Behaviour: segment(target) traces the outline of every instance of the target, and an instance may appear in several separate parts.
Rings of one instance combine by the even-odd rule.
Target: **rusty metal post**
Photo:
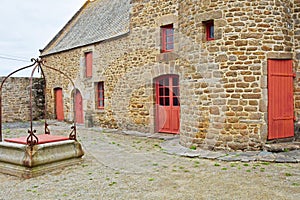
[[[31,59],[31,62],[35,62],[33,64],[26,66],[14,71],[5,77],[2,81],[0,88],[0,142],[4,141],[3,140],[2,133],[2,92],[3,86],[5,82],[9,77],[18,72],[31,67],[35,65],[37,62],[37,60],[33,59]]]
[[[76,133],[77,135],[76,124],[76,112],[75,105],[76,101],[75,97],[76,93],[76,87],[72,79],[65,73],[57,69],[46,65],[45,62],[47,61],[41,60],[41,68],[45,67],[46,68],[53,70],[63,75],[69,80],[73,87],[73,110],[74,114],[73,121],[73,126],[71,128],[71,133],[69,134],[69,138],[73,140],[77,140],[77,136]],[[46,78],[45,79],[46,81]]]

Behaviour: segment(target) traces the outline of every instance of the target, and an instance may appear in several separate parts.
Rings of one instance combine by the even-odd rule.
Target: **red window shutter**
[[[92,77],[92,69],[93,59],[92,52],[87,52],[89,53],[85,53],[85,57],[86,73],[86,77]]]
[[[293,91],[293,79],[294,77],[292,65],[292,60],[268,60],[268,121],[269,131],[268,135],[268,139],[275,139],[293,137],[294,135],[294,114]]]
[[[173,24],[165,26],[163,26],[161,28],[161,51],[164,52],[169,52],[173,50],[174,48],[174,31]]]
[[[56,88],[55,91],[55,101],[56,117],[57,120],[62,121],[64,120],[63,102],[63,96],[62,89],[60,88]]]

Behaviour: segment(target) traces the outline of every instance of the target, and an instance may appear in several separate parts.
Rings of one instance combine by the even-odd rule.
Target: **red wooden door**
[[[76,117],[76,122],[80,124],[83,124],[84,123],[83,112],[83,104],[82,97],[80,91],[76,90],[75,101]]]
[[[268,139],[275,139],[293,137],[294,135],[294,114],[293,91],[293,78],[294,76],[292,68],[292,60],[268,60],[268,122]]]
[[[164,76],[156,80],[156,128],[158,132],[172,133],[176,134],[179,133],[180,123],[180,113],[179,90],[179,80],[178,76]]]
[[[62,90],[61,88],[57,88],[56,90],[55,88],[55,105],[56,119],[60,121],[63,121],[64,119],[63,103],[63,99]]]

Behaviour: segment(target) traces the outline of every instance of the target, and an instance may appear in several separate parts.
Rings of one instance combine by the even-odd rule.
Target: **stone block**
[[[72,165],[81,161],[80,157],[81,158],[84,154],[80,143],[76,141],[72,140],[65,140],[67,141],[62,141],[43,144],[36,145],[31,148],[27,145],[7,142],[0,142],[0,172],[3,173],[21,177],[25,178],[29,178],[37,176],[53,170],[61,168]]]

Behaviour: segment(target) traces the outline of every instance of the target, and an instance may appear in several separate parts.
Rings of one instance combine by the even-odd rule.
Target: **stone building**
[[[49,66],[55,67],[63,71],[73,79],[77,88],[75,93],[69,82],[62,76],[46,71],[47,76],[52,77],[47,86],[48,106],[53,118],[61,120],[71,120],[73,113],[73,98],[76,99],[76,119],[78,123],[84,123],[88,126],[97,126],[154,133],[161,132],[180,135],[181,144],[188,147],[195,146],[208,149],[243,150],[255,150],[263,148],[264,144],[274,141],[279,142],[297,139],[297,135],[294,131],[294,124],[300,116],[300,9],[300,0],[207,0],[203,1],[187,0],[96,0],[86,2],[83,6],[65,26],[41,52],[41,56]]]

